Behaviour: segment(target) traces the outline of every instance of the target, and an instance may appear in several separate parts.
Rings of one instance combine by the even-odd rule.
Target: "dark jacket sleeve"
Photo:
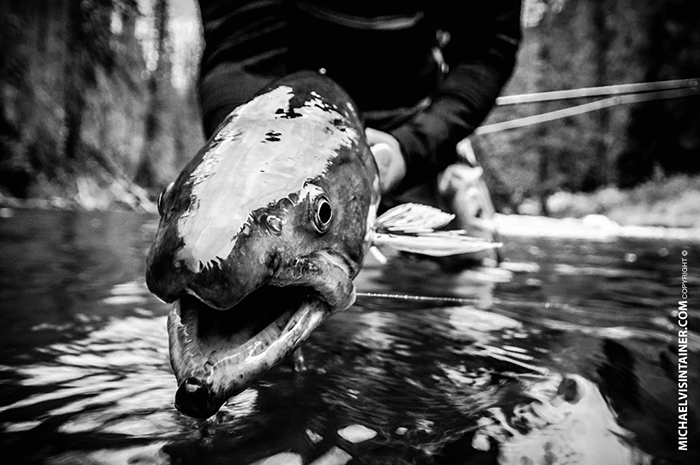
[[[486,117],[514,69],[518,47],[521,39],[520,18],[520,0],[481,1],[481,10],[470,14],[469,7],[454,11],[444,11],[441,27],[449,34],[449,41],[442,51],[449,70],[436,92],[431,98],[431,104],[407,123],[390,132],[399,141],[407,166],[407,176],[398,188],[399,192],[418,184],[428,176],[438,172],[456,161],[456,146],[458,142],[471,134]],[[452,4],[460,5],[459,1]]]

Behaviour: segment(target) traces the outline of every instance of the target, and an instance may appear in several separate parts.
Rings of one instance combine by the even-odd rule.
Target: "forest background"
[[[203,47],[196,0],[1,0],[0,5],[0,204],[98,209],[119,208],[153,211],[153,199],[204,143],[196,94],[198,60]],[[498,212],[578,216],[594,213],[606,214],[621,222],[700,227],[700,100],[697,87],[693,96],[615,106],[575,116],[516,129],[474,136],[472,142],[484,169]],[[700,2],[689,0],[523,0],[523,39],[517,69],[503,95],[631,83],[700,78]],[[495,107],[485,124],[511,120],[587,102],[575,100]]]

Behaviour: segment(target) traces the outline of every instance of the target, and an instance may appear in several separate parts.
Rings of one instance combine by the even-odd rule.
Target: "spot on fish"
[[[279,118],[286,119],[291,119],[303,116],[302,114],[298,112],[293,108],[292,109],[291,107],[286,109],[282,108],[278,108],[275,112],[276,115],[280,115]]]
[[[261,218],[264,223],[269,231],[276,235],[282,234],[281,233],[284,222],[282,219],[274,215],[266,215]]]
[[[324,99],[316,92],[312,91],[310,94],[312,98],[303,105],[307,106],[311,106],[320,109],[325,112],[340,112],[340,110],[334,105],[328,102]]]
[[[231,240],[235,240],[239,235],[242,236],[247,236],[250,234],[251,228],[250,223],[247,221],[243,226],[239,234],[234,235]]]
[[[282,133],[271,130],[266,133],[266,137],[265,141],[272,142],[276,142],[281,140],[279,136],[281,136],[281,134]]]
[[[335,112],[337,111],[335,107],[324,101],[314,100],[312,106],[319,109],[324,112],[327,113]]]

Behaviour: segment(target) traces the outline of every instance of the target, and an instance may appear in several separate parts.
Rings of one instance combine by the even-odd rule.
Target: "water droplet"
[[[306,429],[306,435],[308,436],[312,443],[316,444],[323,440],[322,436],[314,432],[309,429]]]
[[[302,465],[303,461],[301,456],[298,454],[290,452],[282,452],[256,462],[254,462],[254,465],[295,465],[297,464]]]
[[[274,215],[268,215],[265,219],[268,229],[273,232],[278,234],[281,232],[284,221],[278,217]]]
[[[325,453],[320,457],[312,462],[310,465],[343,465],[348,463],[353,458],[350,454],[337,446],[333,446]]]
[[[356,444],[374,438],[377,434],[377,432],[362,425],[354,424],[356,425],[351,425],[338,431],[338,433],[341,437],[350,442]]]

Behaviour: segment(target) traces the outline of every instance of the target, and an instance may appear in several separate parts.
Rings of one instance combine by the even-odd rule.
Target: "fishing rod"
[[[523,127],[581,114],[606,108],[617,105],[695,96],[700,95],[700,78],[678,80],[605,86],[515,95],[499,97],[495,103],[499,106],[547,102],[596,97],[609,97],[603,99],[567,108],[502,122],[484,125],[476,129],[474,135],[486,134]]]
[[[700,78],[692,78],[688,79],[638,83],[581,88],[564,90],[502,96],[496,99],[496,106],[502,106],[524,104],[563,100],[631,94],[640,94],[661,91],[681,89],[693,89],[697,93],[700,89]]]

